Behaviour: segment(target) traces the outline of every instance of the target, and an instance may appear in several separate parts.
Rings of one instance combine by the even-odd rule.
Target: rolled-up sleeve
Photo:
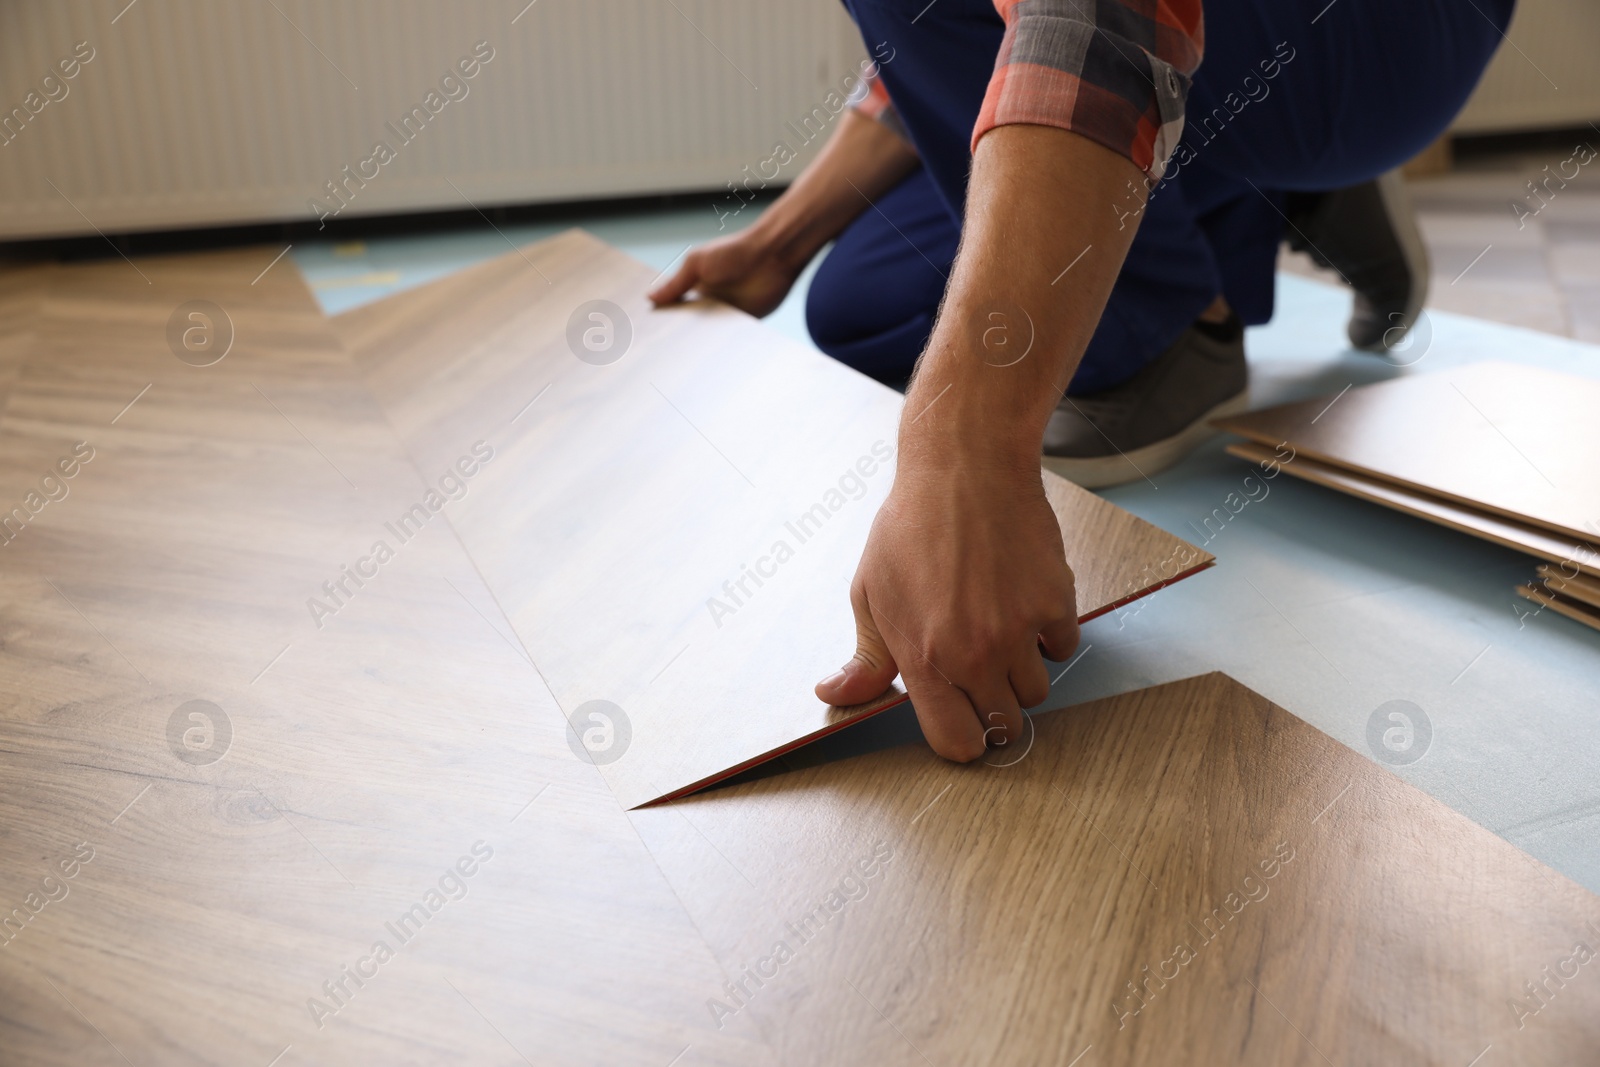
[[[874,65],[864,78],[861,89],[852,96],[852,105],[857,112],[878,122],[909,144],[911,139]]]
[[[1182,133],[1185,103],[1192,73],[1200,66],[1204,37],[1201,0],[994,0],[1007,27],[972,139],[973,150],[982,136],[996,126],[1020,123],[1051,126],[1074,131],[1126,157],[1153,178],[1159,178]]]

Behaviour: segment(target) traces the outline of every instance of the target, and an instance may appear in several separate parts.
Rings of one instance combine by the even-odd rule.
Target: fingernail
[[[846,671],[841,669],[823,680],[818,684],[824,687],[833,687],[842,683],[846,677]]]

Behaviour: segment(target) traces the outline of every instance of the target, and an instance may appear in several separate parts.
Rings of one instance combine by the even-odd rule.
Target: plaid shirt
[[[993,0],[1007,27],[971,141],[972,147],[994,126],[1019,123],[1052,126],[1076,132],[1126,157],[1152,177],[1160,178],[1181,134],[1189,77],[1200,64],[1204,39],[1201,0]],[[869,116],[898,126],[886,89],[875,76],[858,110]]]

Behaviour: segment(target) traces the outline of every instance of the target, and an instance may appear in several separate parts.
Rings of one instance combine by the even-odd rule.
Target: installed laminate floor
[[[1431,1064],[1580,1062],[1600,1045],[1600,958],[1600,900],[1373,763],[1218,673],[1033,717],[1032,746],[984,765],[952,766],[917,745],[861,756],[633,813],[636,823],[731,975],[730,986],[705,991],[707,1014],[732,1023],[759,1009],[777,1054],[789,1063],[970,1064]],[[1524,983],[1547,981],[1548,967],[1564,974],[1535,996]]]
[[[29,913],[1,951],[3,1047],[26,1062],[630,1062],[993,1062],[1164,1063],[1176,1057],[1267,1063],[1573,1060],[1595,1045],[1596,991],[1576,945],[1599,920],[1594,897],[1261,698],[1215,675],[1038,718],[1033,746],[1007,766],[952,767],[913,745],[625,816],[587,763],[568,752],[565,725],[447,527],[432,520],[364,586],[345,577],[385,527],[441,481],[418,477],[293,279],[246,287],[271,250],[185,262],[99,263],[52,287],[30,326],[25,292],[0,282],[5,492],[19,498],[68,455],[78,462],[69,484],[6,548],[2,785],[6,891]],[[198,296],[231,309],[237,347],[208,368],[178,361],[166,334],[172,310]],[[348,583],[331,619],[306,610],[323,581]],[[411,932],[390,959],[373,952],[397,921]],[[1525,985],[1576,969],[1579,977],[1534,998]],[[225,758],[207,763],[226,720]]]
[[[0,499],[34,511],[0,552],[0,1060],[8,1064],[516,1063],[524,1053],[563,1063],[665,1063],[692,1043],[698,1063],[772,1063],[759,1036],[719,1029],[705,1019],[697,991],[725,977],[593,766],[571,755],[563,719],[496,615],[494,603],[442,517],[402,540],[384,525],[438,484],[420,480],[299,277],[290,269],[256,278],[272,251],[64,266],[34,277],[0,276]],[[307,604],[332,598],[338,610],[320,617]]]

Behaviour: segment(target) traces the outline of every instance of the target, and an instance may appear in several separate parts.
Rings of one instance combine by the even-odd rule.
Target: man
[[[1169,0],[845,0],[870,50],[882,59],[870,96],[842,121],[818,157],[749,229],[699,248],[650,297],[663,304],[696,289],[762,316],[777,307],[809,259],[837,237],[810,290],[807,321],[820,348],[881,380],[909,380],[895,482],[872,530],[851,589],[858,652],[815,691],[833,705],[867,702],[902,676],[928,742],[944,757],[968,761],[1021,730],[1022,710],[1048,698],[1046,657],[1065,661],[1078,643],[1074,585],[1039,475],[1040,462],[1090,487],[1142,477],[1178,460],[1205,436],[1206,419],[1244,406],[1247,378],[1241,328],[1270,319],[1274,261],[1284,235],[1339,270],[1357,291],[1351,341],[1378,351],[1399,338],[1419,309],[1427,271],[1413,227],[1397,207],[1388,173],[1439,136],[1467,98],[1510,22],[1511,0],[1205,0]]]

